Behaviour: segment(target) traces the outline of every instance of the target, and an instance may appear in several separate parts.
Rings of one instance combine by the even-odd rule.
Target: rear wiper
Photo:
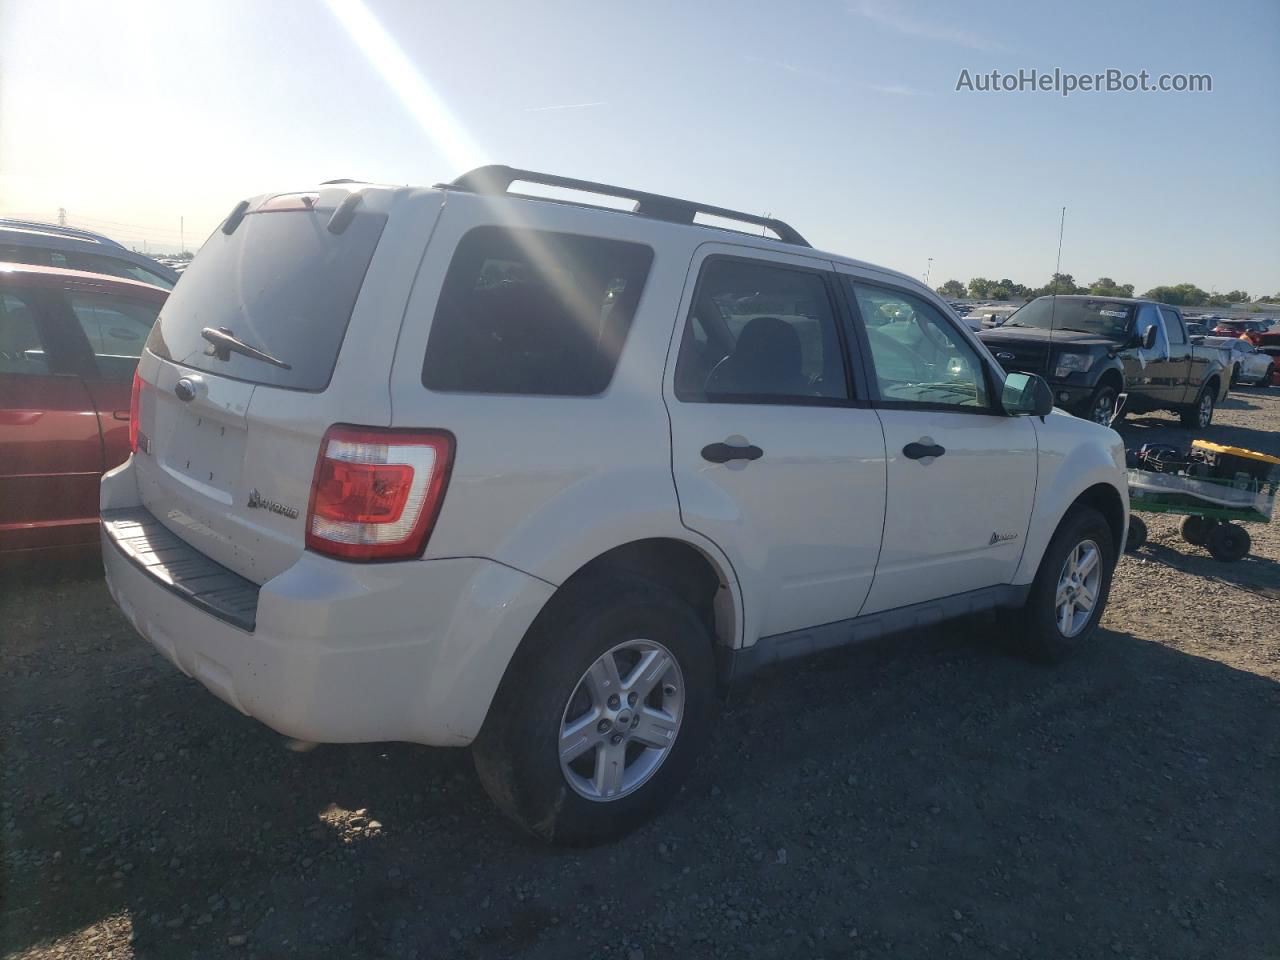
[[[292,370],[291,365],[249,345],[235,337],[229,329],[224,327],[218,328],[206,327],[201,330],[201,336],[213,346],[208,352],[219,360],[228,361],[232,351],[270,364],[285,370]]]

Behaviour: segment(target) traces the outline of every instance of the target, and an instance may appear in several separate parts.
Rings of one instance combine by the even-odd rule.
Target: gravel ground
[[[1060,669],[1037,668],[992,652],[985,622],[843,651],[766,674],[732,693],[712,751],[668,814],[623,842],[589,851],[554,851],[522,837],[493,810],[472,774],[468,753],[394,744],[301,750],[217,701],[134,636],[97,578],[9,585],[0,596],[4,874],[0,953],[17,957],[646,957],[1280,957],[1280,525],[1254,528],[1254,556],[1226,566],[1178,540],[1174,519],[1152,517],[1150,545],[1120,563],[1104,630],[1090,650]],[[1242,390],[1225,404],[1209,437],[1280,455],[1280,391]],[[1124,425],[1127,443],[1187,435],[1158,415]]]

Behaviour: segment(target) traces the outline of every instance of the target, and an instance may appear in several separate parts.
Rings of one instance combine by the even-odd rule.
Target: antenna
[[[1066,208],[1064,205],[1061,211],[1058,249],[1054,274],[1051,280],[1051,311],[1049,328],[1048,345],[1045,358],[1045,379],[1049,380],[1052,360],[1052,350],[1053,324],[1056,311],[1056,296],[1061,263],[1061,256],[1065,223],[1065,214]]]

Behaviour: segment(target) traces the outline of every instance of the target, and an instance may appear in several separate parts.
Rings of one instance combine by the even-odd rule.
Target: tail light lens
[[[414,558],[422,553],[438,515],[453,462],[454,438],[446,431],[407,431],[337,425],[329,429],[322,442],[313,479],[307,518],[306,548],[340,559],[356,561]]]
[[[142,381],[137,371],[135,370],[132,382],[129,415],[129,445],[131,453],[137,453],[139,446],[140,394]]]

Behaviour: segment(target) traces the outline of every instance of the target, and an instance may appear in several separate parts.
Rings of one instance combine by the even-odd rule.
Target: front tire
[[[1045,552],[1025,605],[1009,619],[1008,625],[1014,632],[1010,639],[1018,652],[1034,660],[1053,663],[1060,662],[1086,644],[1095,632],[1108,598],[1116,559],[1116,547],[1110,527],[1100,512],[1088,506],[1076,506],[1064,518]]]
[[[1114,387],[1105,383],[1098,386],[1089,401],[1083,413],[1084,418],[1105,426],[1109,425],[1114,414],[1118,393]]]
[[[705,623],[686,601],[660,585],[636,577],[617,577],[580,583],[537,620],[511,664],[473,748],[475,766],[486,791],[502,811],[536,837],[559,844],[588,845],[619,837],[651,818],[678,791],[707,738],[718,709],[712,638]]]

